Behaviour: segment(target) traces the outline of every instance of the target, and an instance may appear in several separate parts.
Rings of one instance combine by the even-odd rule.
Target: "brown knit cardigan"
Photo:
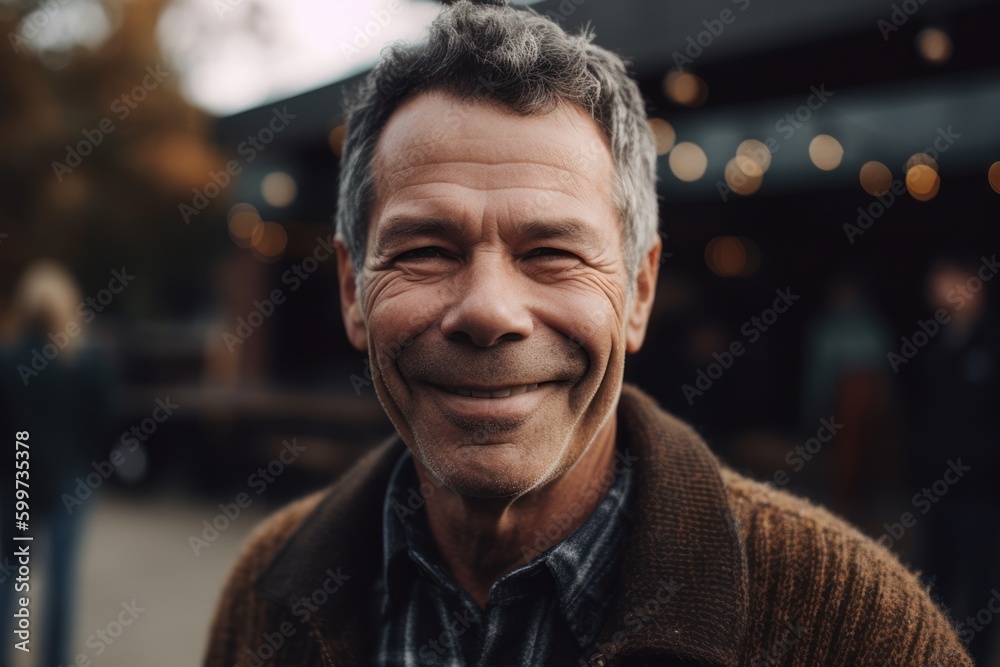
[[[732,667],[835,667],[945,667],[973,665],[954,629],[920,583],[893,554],[829,512],[805,500],[744,477],[721,464],[692,429],[661,409],[649,395],[626,383],[619,404],[619,431],[635,461],[632,503],[633,528],[626,549],[624,575],[609,618],[583,665],[714,665]],[[210,667],[363,665],[359,650],[365,596],[381,559],[382,504],[390,470],[405,445],[396,436],[369,453],[332,486],[282,509],[255,530],[230,576],[218,605],[204,664]]]

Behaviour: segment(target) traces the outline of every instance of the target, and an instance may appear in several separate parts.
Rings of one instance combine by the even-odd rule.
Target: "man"
[[[288,507],[257,530],[233,572],[216,613],[207,665],[727,665],[971,665],[954,631],[917,581],[891,554],[820,508],[747,479],[722,466],[693,432],[623,380],[625,354],[640,349],[653,302],[660,255],[655,194],[655,153],[640,94],[620,59],[529,11],[459,1],[442,11],[424,45],[390,49],[362,87],[348,120],[343,153],[337,228],[340,298],[351,344],[369,354],[375,392],[399,434],[369,454],[330,488]]]

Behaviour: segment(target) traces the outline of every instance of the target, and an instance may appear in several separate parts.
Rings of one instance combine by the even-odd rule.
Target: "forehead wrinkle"
[[[428,147],[444,144],[444,156],[456,155],[465,155],[471,148],[485,157],[480,162],[490,163],[489,156],[496,157],[495,163],[505,162],[512,155],[517,156],[521,154],[526,143],[539,147],[539,151],[553,156],[565,163],[575,163],[578,156],[587,154],[582,151],[571,150],[566,143],[547,139],[536,131],[526,128],[523,134],[516,137],[473,136],[469,137],[458,136],[457,132],[444,133],[435,129],[435,137],[423,141],[421,129],[403,135],[402,146],[397,146],[400,160],[404,163],[411,162],[419,163],[419,158],[433,152]],[[402,134],[402,130],[394,130],[381,136],[376,147],[377,151],[387,150],[386,144],[400,143],[398,134]],[[603,139],[599,142],[606,149],[610,164],[610,147]],[[483,150],[481,144],[487,144],[488,150]]]
[[[394,176],[400,176],[416,169],[426,168],[443,167],[450,165],[467,165],[485,168],[501,168],[506,166],[515,167],[519,165],[530,165],[560,172],[571,177],[587,176],[589,170],[576,170],[569,168],[563,163],[521,159],[514,160],[508,159],[489,160],[485,154],[483,159],[451,159],[447,158],[430,161],[423,161],[410,163],[406,160],[400,160],[390,173]]]
[[[586,193],[594,188],[601,190],[605,200],[609,205],[613,205],[613,194],[610,187],[605,187],[591,178],[589,174],[576,172],[548,163],[522,160],[517,162],[497,162],[458,161],[443,163],[435,163],[398,168],[382,176],[379,197],[386,202],[394,195],[412,188],[439,184],[477,191],[534,190],[540,193],[559,192],[584,202]],[[455,173],[452,168],[459,165],[466,167],[461,173],[469,174],[479,167],[491,170],[490,177],[479,183],[458,182],[449,178]],[[533,165],[534,169],[524,169],[522,165]]]
[[[602,172],[610,176],[611,184],[594,183],[612,188],[615,166],[605,137],[600,133],[599,144],[603,150],[595,151],[593,145],[584,141],[584,146],[576,150],[562,142],[551,141],[528,134],[519,139],[507,138],[475,138],[459,137],[436,130],[433,138],[422,142],[419,131],[400,136],[400,131],[384,133],[377,142],[373,166],[379,186],[392,186],[395,179],[414,169],[431,164],[499,166],[505,164],[531,164],[552,169],[559,179],[594,181],[589,175]],[[553,161],[522,159],[526,142],[540,154],[552,156]],[[398,147],[391,162],[387,153],[394,148],[393,143]],[[386,167],[391,167],[391,172],[387,173]]]

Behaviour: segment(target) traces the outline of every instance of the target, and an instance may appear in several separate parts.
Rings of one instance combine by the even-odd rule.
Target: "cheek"
[[[550,306],[546,313],[545,323],[561,332],[575,345],[582,348],[588,356],[592,365],[604,366],[613,355],[615,349],[622,345],[622,323],[611,302],[604,293],[591,292],[561,293],[550,300]]]
[[[586,429],[592,428],[597,420],[603,419],[617,395],[624,367],[625,343],[622,317],[613,296],[602,290],[590,288],[563,295],[552,301],[552,313],[554,318],[548,320],[549,325],[563,333],[586,354],[589,363],[588,376],[573,399],[571,408],[574,415],[589,415],[580,422],[580,427]]]
[[[440,302],[434,289],[413,287],[396,291],[383,291],[372,299],[367,321],[367,328],[369,336],[369,347],[376,363],[381,370],[385,371],[389,369],[405,348],[439,318]]]

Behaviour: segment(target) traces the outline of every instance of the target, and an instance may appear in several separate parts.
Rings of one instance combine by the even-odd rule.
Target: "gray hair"
[[[558,24],[532,10],[511,8],[503,0],[488,5],[459,0],[444,8],[430,27],[428,42],[414,45],[397,43],[385,49],[376,67],[370,72],[348,104],[346,132],[342,149],[336,230],[349,251],[358,278],[364,267],[370,213],[376,191],[373,163],[375,148],[381,131],[400,104],[415,93],[436,90],[474,101],[492,101],[525,115],[546,113],[562,102],[578,105],[600,125],[609,143],[615,167],[613,201],[622,221],[621,237],[628,277],[627,292],[631,297],[640,262],[657,237],[656,152],[639,87],[626,73],[626,63],[617,55],[592,43],[593,33],[586,28],[578,35],[567,34]],[[441,121],[439,133],[446,134],[448,124]]]

